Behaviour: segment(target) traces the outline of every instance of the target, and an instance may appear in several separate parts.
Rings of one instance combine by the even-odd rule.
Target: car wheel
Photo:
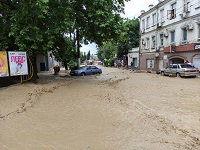
[[[176,77],[180,77],[180,73],[176,73]]]
[[[161,73],[161,76],[165,76],[165,74],[163,70]]]
[[[79,75],[83,76],[87,75],[83,72]]]

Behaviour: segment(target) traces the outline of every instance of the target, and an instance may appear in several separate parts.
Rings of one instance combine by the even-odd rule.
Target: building
[[[128,55],[128,66],[131,66],[131,61],[133,64],[132,68],[133,67],[134,68],[138,68],[139,66],[139,47],[135,48],[131,49],[133,50],[129,50]]]
[[[149,10],[145,12],[144,10],[141,11],[140,20],[140,69],[146,69],[144,70],[152,69],[156,71],[162,68],[167,66],[172,63],[183,63],[187,61],[194,64],[196,67],[200,68],[200,0],[159,0],[157,6],[149,5]]]
[[[42,54],[37,54],[37,59],[36,57],[37,61],[37,68],[38,72],[43,71],[52,71],[54,66],[59,65],[57,66],[61,66],[61,63],[57,61],[55,57],[52,53],[53,52],[48,51],[46,55]]]

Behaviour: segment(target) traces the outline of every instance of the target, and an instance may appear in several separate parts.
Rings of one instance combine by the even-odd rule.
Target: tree
[[[123,28],[121,25],[123,21],[119,14],[123,12],[124,0],[95,0],[92,2],[88,0],[81,1],[73,0],[68,1],[64,0],[28,0],[24,1],[18,0],[0,0],[0,24],[2,28],[0,36],[0,48],[3,50],[11,50],[15,49],[22,50],[27,50],[29,51],[28,55],[32,58],[32,62],[34,65],[34,78],[36,81],[37,74],[36,55],[40,53],[45,54],[49,50],[53,52],[59,60],[65,61],[69,61],[69,55],[80,61],[80,48],[82,43],[95,42],[100,46],[104,42],[110,40],[116,41],[120,39],[121,32]],[[59,40],[67,43],[63,44],[57,40]]]
[[[90,60],[90,49],[87,54],[87,58],[86,56],[87,60]]]
[[[71,10],[68,6],[69,2],[64,0],[57,1],[51,0],[30,0],[26,1],[14,0],[8,0],[6,1],[0,1],[0,9],[2,13],[2,16],[0,21],[3,27],[3,32],[0,37],[1,45],[2,49],[10,50],[14,48],[20,50],[28,50],[28,54],[31,58],[34,68],[34,80],[36,80],[37,74],[36,55],[39,53],[46,54],[47,50],[51,50],[55,45],[57,37],[62,37],[69,27],[73,23],[66,14],[70,14],[66,12]]]
[[[103,42],[110,40],[117,40],[120,38],[121,32],[121,25],[123,21],[119,14],[123,12],[124,2],[123,0],[94,0],[91,4],[91,0],[85,0],[83,1],[72,1],[73,6],[74,18],[74,29],[76,37],[75,39],[77,47],[77,53],[78,59],[77,57],[78,61],[80,57],[80,52],[81,42],[84,41],[84,43],[93,42],[97,43],[97,45],[102,45]]]
[[[123,55],[127,55],[128,51],[129,50],[135,47],[138,47],[139,45],[139,21],[138,19],[134,19],[130,20],[131,19],[125,19],[124,24],[125,30],[123,32],[124,39],[122,41],[118,42],[118,51],[117,53],[118,57],[122,57]]]
[[[97,52],[97,56],[103,63],[104,61],[104,65],[108,66],[111,65],[111,61],[112,62],[117,50],[117,46],[112,43],[113,42],[107,41],[109,42],[106,42],[102,45],[104,46],[99,47],[98,51]]]

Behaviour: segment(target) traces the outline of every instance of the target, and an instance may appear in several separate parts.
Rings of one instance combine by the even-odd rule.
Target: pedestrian
[[[131,62],[131,70],[133,70],[133,62]]]

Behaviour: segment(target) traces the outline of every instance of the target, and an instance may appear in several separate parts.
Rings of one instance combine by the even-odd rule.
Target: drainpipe
[[[140,71],[141,67],[140,69],[141,62],[141,58],[140,60],[141,54],[141,28],[140,30],[141,26],[141,19],[142,18],[138,17],[140,19],[139,24],[139,63],[138,68]]]
[[[156,52],[157,54],[158,40],[158,25],[156,28],[156,36],[155,40],[157,41],[155,41],[156,45]],[[159,55],[158,57],[156,56],[155,55],[156,59],[155,57],[156,63],[156,69],[155,67],[156,71],[157,72],[159,68]],[[157,11],[157,17],[156,15],[157,21],[157,25],[159,23],[158,10],[158,5],[159,5],[158,3],[156,7]],[[159,53],[159,52],[158,51],[158,53]]]

